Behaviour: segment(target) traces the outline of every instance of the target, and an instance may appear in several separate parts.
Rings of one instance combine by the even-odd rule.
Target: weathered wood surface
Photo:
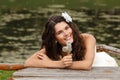
[[[101,51],[100,52],[102,51],[107,52],[114,54],[120,55],[120,49],[118,48],[117,48],[103,44],[100,44],[95,47],[97,47],[97,51]]]
[[[54,69],[38,68],[28,68],[22,69],[13,73],[13,80],[119,80],[120,78],[120,67],[96,67],[92,68],[90,71],[80,70],[76,70],[60,69]]]

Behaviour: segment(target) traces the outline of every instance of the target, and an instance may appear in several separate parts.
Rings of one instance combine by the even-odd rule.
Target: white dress
[[[96,55],[95,56],[94,61],[92,66],[95,67],[118,67],[118,65],[113,57],[112,57],[105,52],[98,52],[94,54]]]

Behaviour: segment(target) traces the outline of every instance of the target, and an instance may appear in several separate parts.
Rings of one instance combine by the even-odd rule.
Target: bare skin
[[[29,67],[38,67],[42,68],[40,67],[45,68],[64,68],[75,69],[79,69],[90,70],[92,66],[94,58],[95,52],[95,48],[96,42],[95,38],[92,35],[85,33],[80,34],[83,36],[85,43],[86,48],[85,59],[81,61],[73,61],[72,59],[72,55],[70,54],[67,55],[60,59],[61,60],[55,61],[50,59],[46,54],[46,53],[45,49],[41,49],[41,50],[35,53],[30,57],[26,60],[24,66]],[[66,41],[70,41],[73,42],[74,38],[73,40],[72,32],[71,28],[64,22],[59,22],[61,23],[57,23],[55,26],[56,35],[55,33],[56,41],[58,41],[61,45],[65,45],[66,43]]]

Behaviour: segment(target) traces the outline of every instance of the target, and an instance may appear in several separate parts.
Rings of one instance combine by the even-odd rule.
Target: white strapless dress
[[[105,52],[98,52],[94,54],[96,55],[95,56],[94,61],[92,66],[95,67],[118,67],[118,65],[113,57],[112,57]]]

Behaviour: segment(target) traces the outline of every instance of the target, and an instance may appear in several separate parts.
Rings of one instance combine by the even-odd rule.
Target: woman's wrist
[[[48,68],[65,68],[65,67],[62,61],[61,60],[59,61],[51,61],[49,65],[48,64]]]

